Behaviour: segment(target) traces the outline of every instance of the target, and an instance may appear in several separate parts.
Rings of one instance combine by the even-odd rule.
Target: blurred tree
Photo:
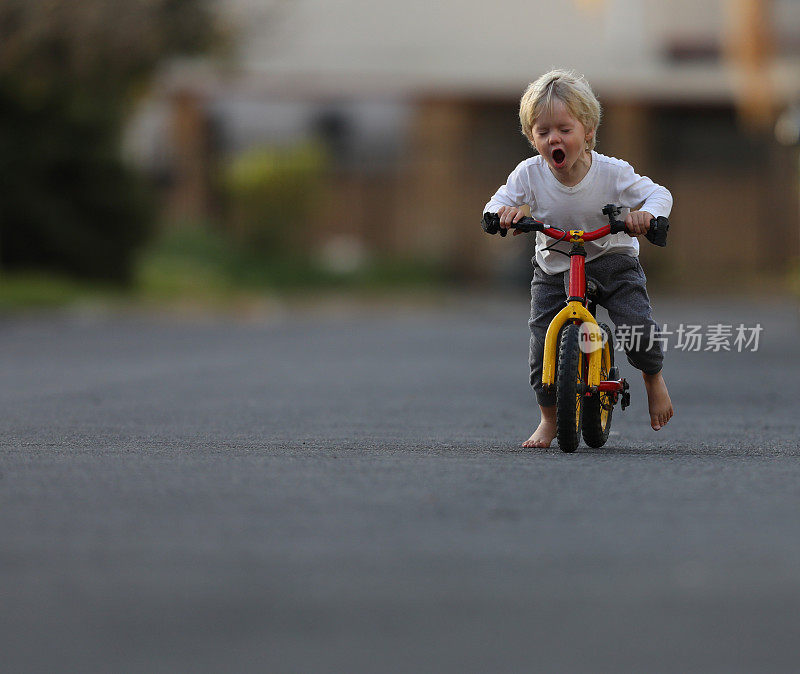
[[[221,34],[208,0],[72,0],[0,0],[0,225],[0,263],[5,269],[34,268],[51,269],[79,277],[103,279],[124,283],[131,279],[133,256],[150,231],[153,212],[147,188],[120,158],[120,137],[127,112],[165,57],[197,54],[218,43]]]

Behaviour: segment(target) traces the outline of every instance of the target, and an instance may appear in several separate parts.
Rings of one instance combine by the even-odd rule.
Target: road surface
[[[617,415],[607,448],[574,453],[518,448],[537,422],[527,376],[527,300],[521,295],[498,300],[462,298],[416,308],[286,311],[251,320],[150,317],[85,313],[4,317],[0,331],[0,657],[5,671],[165,671],[380,672],[645,671],[715,672],[796,671],[800,660],[800,406],[797,309],[777,315],[778,302],[656,301],[656,318],[672,327],[683,324],[763,325],[758,352],[688,352],[668,348],[665,372],[678,414],[665,430],[655,434],[648,426],[642,381],[625,362],[622,373],[633,381],[633,405]]]

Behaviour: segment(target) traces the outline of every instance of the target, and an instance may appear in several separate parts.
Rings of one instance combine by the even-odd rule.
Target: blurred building
[[[213,207],[208,163],[256,144],[290,144],[312,136],[326,142],[334,159],[324,213],[314,240],[321,246],[342,235],[358,241],[368,253],[416,256],[440,261],[467,278],[511,273],[528,254],[523,243],[488,240],[477,227],[482,206],[516,164],[531,153],[518,128],[517,103],[526,84],[553,66],[571,68],[586,75],[605,108],[597,151],[627,159],[640,172],[669,187],[675,196],[670,246],[656,254],[642,246],[653,276],[669,269],[669,278],[751,279],[784,272],[800,256],[800,229],[798,149],[790,107],[800,101],[800,5],[794,0],[671,0],[573,0],[559,3],[525,0],[454,0],[446,3],[343,0],[228,0],[221,5],[238,30],[235,64],[222,68],[198,62],[172,64],[132,128],[132,145],[139,158],[165,178],[174,212],[194,218]],[[781,118],[783,143],[777,142],[773,128]]]

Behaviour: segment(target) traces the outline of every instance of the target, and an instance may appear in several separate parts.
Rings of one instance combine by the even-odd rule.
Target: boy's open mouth
[[[555,149],[552,154],[552,156],[554,163],[557,167],[561,167],[565,162],[566,156],[564,150],[560,149]]]

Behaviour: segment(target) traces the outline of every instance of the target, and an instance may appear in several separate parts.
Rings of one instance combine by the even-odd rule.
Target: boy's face
[[[534,146],[557,176],[570,176],[584,167],[588,169],[586,165],[589,160],[586,151],[586,143],[594,136],[594,129],[587,130],[582,123],[573,116],[563,102],[555,99],[550,111],[544,111],[535,121],[532,130]]]

